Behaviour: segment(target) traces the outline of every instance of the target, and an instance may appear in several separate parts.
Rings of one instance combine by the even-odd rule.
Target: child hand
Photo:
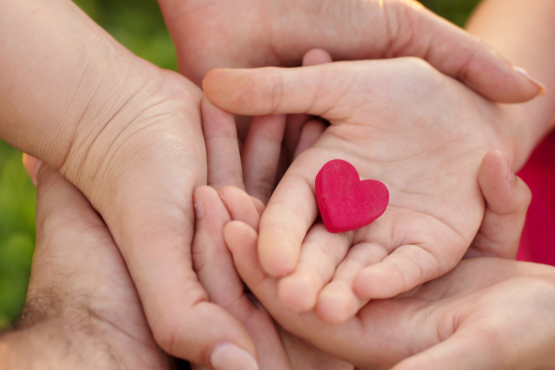
[[[555,269],[551,267],[492,258],[476,258],[464,260],[450,273],[398,297],[385,300],[374,300],[365,305],[356,316],[339,325],[332,325],[322,322],[314,312],[298,313],[283,304],[277,296],[278,281],[265,273],[260,264],[256,250],[257,232],[242,221],[233,221],[224,228],[224,237],[232,253],[237,270],[243,280],[272,316],[284,329],[321,349],[362,369],[391,368],[396,364],[395,370],[448,369],[458,370],[503,369],[513,368],[517,362],[522,370],[542,368],[554,362],[555,317],[552,308],[555,303]],[[499,209],[507,198],[525,199],[529,192],[521,180],[508,182],[499,152],[490,152],[484,159],[480,173],[480,183],[491,185],[483,191],[492,209]],[[502,245],[508,240],[515,240],[520,233],[512,224],[516,213],[523,221],[526,208],[512,209],[515,201],[507,211],[508,223],[500,222],[501,214],[491,217],[486,214],[483,227],[484,237],[500,247],[510,249],[510,245]],[[501,189],[509,183],[502,196],[488,197],[493,189]]]
[[[213,103],[233,113],[251,115],[293,113],[305,113],[322,116],[331,123],[319,140],[295,160],[276,189],[261,220],[258,252],[262,267],[272,276],[280,278],[279,297],[289,307],[301,312],[315,308],[320,317],[329,322],[344,322],[370,299],[392,297],[448,272],[461,260],[477,232],[484,216],[484,203],[476,178],[482,157],[493,148],[501,148],[514,160],[516,155],[510,142],[511,126],[503,115],[502,108],[483,99],[455,81],[444,76],[419,59],[406,58],[386,61],[347,62],[295,69],[216,70],[209,73],[204,82],[205,94]],[[385,182],[390,192],[390,204],[384,215],[369,226],[352,232],[331,235],[317,219],[318,212],[314,192],[314,180],[321,167],[331,159],[343,159],[353,164],[363,179],[372,178]]]
[[[231,344],[221,345],[211,357],[211,364],[216,370],[233,369],[270,369],[274,370],[305,369],[323,370],[353,369],[353,366],[315,349],[310,345],[277,327],[267,312],[253,296],[245,292],[243,284],[234,267],[231,255],[223,238],[223,227],[233,218],[244,222],[254,229],[258,229],[259,215],[265,207],[261,200],[245,194],[242,177],[249,179],[251,184],[258,184],[262,190],[274,184],[284,126],[284,117],[272,116],[254,119],[240,158],[235,124],[233,116],[214,107],[204,99],[201,106],[203,117],[203,129],[207,148],[209,185],[196,188],[194,197],[197,214],[196,229],[193,244],[193,263],[200,282],[206,290],[211,303],[204,303],[205,314],[209,315],[215,304],[227,311],[232,320],[252,337],[258,356],[258,365],[253,356]],[[252,164],[242,170],[241,161]]]

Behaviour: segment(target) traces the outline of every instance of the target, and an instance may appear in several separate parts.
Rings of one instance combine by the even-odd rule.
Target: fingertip
[[[308,274],[301,274],[295,275],[296,274],[281,279],[278,283],[278,296],[283,304],[287,307],[297,312],[304,312],[313,309],[316,303],[317,295],[317,287],[312,277]]]
[[[302,63],[303,66],[311,66],[323,64],[327,63],[331,63],[333,61],[331,55],[326,51],[322,49],[315,48],[310,50],[304,55]]]
[[[356,296],[366,299],[381,299],[390,298],[402,292],[402,289],[399,283],[393,274],[388,274],[386,270],[376,265],[360,270],[355,278],[353,284],[353,291]]]
[[[271,108],[266,105],[267,101],[260,98],[270,96],[267,83],[270,82],[267,78],[254,78],[259,70],[235,69],[216,69],[207,73],[203,81],[202,85],[205,96],[211,103],[220,108],[236,114],[255,115],[271,114]]]
[[[537,94],[533,97],[538,96],[542,96],[546,94],[547,92],[547,87],[540,81],[536,78],[534,77],[524,69],[520,67],[513,67],[513,69],[538,90]]]
[[[358,300],[354,294],[349,288],[342,286],[335,286],[331,283],[320,293],[315,310],[316,315],[323,321],[334,325],[338,325],[347,321],[357,313],[358,309]]]
[[[271,235],[274,233],[260,233],[258,245],[258,253],[261,264],[263,268],[270,276],[278,278],[286,276],[293,272],[298,262],[300,246],[295,245],[293,242],[286,239],[285,235]]]
[[[224,239],[232,253],[236,254],[240,252],[242,248],[246,248],[250,245],[256,245],[257,235],[255,231],[250,226],[240,221],[236,221],[234,220],[227,223],[224,227],[223,231]]]

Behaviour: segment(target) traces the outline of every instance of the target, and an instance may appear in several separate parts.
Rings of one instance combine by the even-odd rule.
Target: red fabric
[[[528,213],[520,244],[517,260],[555,265],[555,132],[553,132],[538,146],[523,169],[518,174],[527,184],[532,192],[532,201]]]

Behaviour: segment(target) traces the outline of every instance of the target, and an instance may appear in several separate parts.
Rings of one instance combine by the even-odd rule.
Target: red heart
[[[360,181],[358,173],[354,166],[344,160],[332,160],[324,165],[317,175],[315,185],[317,202],[325,227],[329,232],[338,233],[354,230],[370,224],[384,213],[389,201],[389,193],[387,188],[382,182],[375,180],[368,180]]]

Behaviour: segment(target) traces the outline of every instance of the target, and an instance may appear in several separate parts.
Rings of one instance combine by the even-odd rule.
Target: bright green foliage
[[[36,193],[22,166],[21,154],[0,140],[0,330],[15,319],[23,306],[30,268],[35,236],[35,199]],[[156,0],[74,0],[80,7],[121,43],[137,55],[165,68],[177,70],[175,50],[161,16]],[[480,0],[421,0],[424,5],[459,25],[463,25],[469,14]]]

